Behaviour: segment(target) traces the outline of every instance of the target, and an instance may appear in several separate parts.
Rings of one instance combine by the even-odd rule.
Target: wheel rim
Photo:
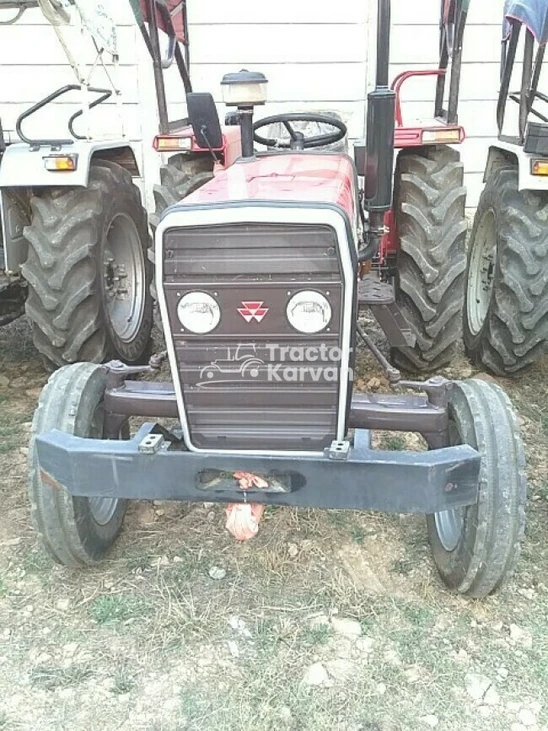
[[[104,285],[106,301],[106,310],[112,329],[120,340],[127,343],[132,341],[140,329],[146,298],[145,266],[144,255],[137,226],[128,215],[120,213],[112,219],[107,234],[107,240],[104,258]]]
[[[117,509],[119,502],[117,498],[96,497],[88,498],[89,509],[94,520],[98,525],[103,526],[109,523]],[[103,437],[104,412],[101,404],[95,411],[91,425],[89,437],[99,439]]]
[[[483,327],[491,302],[493,291],[494,273],[496,264],[497,248],[496,222],[493,211],[489,210],[485,212],[479,222],[472,245],[467,286],[467,316],[469,328],[473,335],[477,335]]]
[[[438,536],[443,547],[446,551],[451,552],[457,548],[463,529],[464,519],[463,508],[458,508],[435,513],[435,523]]]
[[[448,552],[453,552],[458,546],[464,530],[464,524],[466,508],[455,508],[433,514],[434,515],[436,531],[440,542],[444,549]],[[463,441],[458,428],[454,420],[450,418],[448,426],[449,436],[449,444],[452,446],[462,444]]]
[[[118,499],[114,498],[108,498],[94,497],[88,499],[90,511],[95,522],[100,525],[103,526],[109,523],[117,509],[118,505]]]

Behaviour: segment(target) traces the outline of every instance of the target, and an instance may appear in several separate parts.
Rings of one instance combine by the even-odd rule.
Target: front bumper
[[[189,452],[180,446],[166,441],[154,452],[143,452],[143,443],[159,429],[151,423],[143,425],[133,439],[126,441],[84,439],[54,430],[35,438],[41,476],[44,483],[56,489],[66,489],[72,496],[221,502],[248,502],[333,509],[358,509],[404,513],[431,513],[474,504],[477,498],[480,455],[471,446],[463,445],[423,452],[392,452],[373,450],[370,444],[370,431],[357,429],[346,459],[331,459],[329,455],[314,457],[293,457],[238,454],[225,455]],[[253,473],[268,478],[275,474],[288,486],[288,492],[267,492],[260,489],[240,490],[233,472]],[[204,474],[216,470],[227,479],[212,480],[217,486],[207,490],[200,486]]]

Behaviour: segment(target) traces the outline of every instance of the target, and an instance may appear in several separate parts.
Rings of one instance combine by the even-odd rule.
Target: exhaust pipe
[[[367,258],[376,255],[384,230],[384,214],[392,208],[394,151],[395,107],[396,93],[389,88],[390,43],[391,25],[391,0],[378,0],[376,72],[376,85],[374,90],[368,94],[367,109],[366,153],[365,185],[365,209],[369,212],[369,244],[366,248]]]

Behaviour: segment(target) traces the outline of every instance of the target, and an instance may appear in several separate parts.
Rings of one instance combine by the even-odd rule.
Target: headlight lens
[[[201,292],[191,292],[183,296],[179,302],[177,309],[177,313],[179,320],[185,329],[196,334],[203,334],[211,332],[220,323],[221,313],[220,308],[217,302],[211,295]]]
[[[310,334],[318,333],[326,328],[330,322],[332,314],[332,309],[326,297],[315,291],[303,291],[294,295],[290,300],[287,306],[286,312],[289,323],[298,331],[303,333]]]

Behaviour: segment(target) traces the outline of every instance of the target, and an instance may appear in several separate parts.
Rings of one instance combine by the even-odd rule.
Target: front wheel
[[[448,510],[427,517],[428,532],[434,560],[443,581],[452,590],[471,597],[481,598],[491,594],[510,578],[516,566],[524,533],[525,521],[526,486],[524,449],[515,412],[508,397],[499,386],[478,380],[469,380],[454,384],[449,403],[449,421],[451,444],[468,444],[477,449],[481,456],[478,499],[476,504],[465,508]]]
[[[122,527],[127,501],[104,497],[89,498],[71,496],[67,491],[56,489],[42,480],[34,444],[36,436],[54,429],[85,438],[102,438],[104,417],[103,402],[106,385],[106,372],[101,366],[88,363],[78,363],[61,368],[53,374],[44,388],[33,420],[29,453],[29,494],[33,521],[46,550],[55,561],[68,567],[80,567],[96,563],[101,560],[114,543]]]

